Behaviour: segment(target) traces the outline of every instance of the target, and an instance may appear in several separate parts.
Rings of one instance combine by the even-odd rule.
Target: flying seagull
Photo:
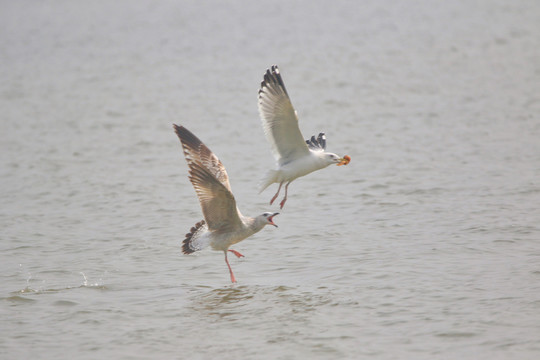
[[[202,249],[210,245],[212,249],[224,252],[232,283],[237,282],[227,258],[227,253],[231,252],[238,257],[244,257],[238,251],[229,249],[230,246],[239,242],[258,232],[266,225],[278,226],[272,220],[278,213],[266,212],[254,218],[243,216],[238,208],[229,183],[229,179],[225,168],[216,155],[192,133],[184,127],[173,124],[174,129],[182,144],[183,150],[189,169],[189,178],[199,199],[204,219],[194,225],[186,235],[183,241],[183,254],[189,254]]]
[[[299,128],[297,114],[290,100],[277,65],[273,65],[265,74],[258,93],[258,107],[264,131],[277,163],[277,169],[269,171],[261,183],[259,194],[273,183],[279,183],[278,190],[271,200],[271,205],[278,196],[282,186],[285,182],[285,196],[279,205],[282,209],[287,199],[288,185],[297,178],[326,167],[332,164],[347,165],[351,159],[348,155],[341,157],[333,153],[326,152],[326,137],[324,133],[319,133],[318,137],[313,136],[305,142]]]

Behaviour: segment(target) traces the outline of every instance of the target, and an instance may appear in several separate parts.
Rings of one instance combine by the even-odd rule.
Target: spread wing
[[[189,178],[196,192],[199,199],[203,214],[210,230],[226,231],[241,226],[241,220],[236,206],[236,202],[231,190],[227,173],[225,168],[217,156],[192,133],[183,126],[173,125],[176,133],[182,143],[183,151],[189,167]]]
[[[309,154],[309,149],[303,138],[298,125],[298,118],[286,90],[278,68],[275,64],[265,74],[259,92],[259,98],[258,105],[264,131],[267,138],[271,146],[273,154],[280,166],[291,161]]]

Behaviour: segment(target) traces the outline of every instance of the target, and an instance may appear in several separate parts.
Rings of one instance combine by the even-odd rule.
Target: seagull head
[[[337,166],[346,165],[350,162],[351,159],[350,156],[346,155],[343,157],[338,156],[337,154],[325,152],[325,153],[321,154],[323,158],[323,159],[327,165],[326,166],[333,164],[336,164]]]
[[[273,217],[279,214],[280,213],[276,213],[266,212],[259,216],[259,217],[264,223],[264,225],[272,225],[276,227],[278,227],[273,221]]]

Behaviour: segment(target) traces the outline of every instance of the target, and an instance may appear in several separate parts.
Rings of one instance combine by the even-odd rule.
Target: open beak
[[[348,165],[350,163],[351,159],[349,155],[345,155],[342,159],[341,158],[339,163],[337,163],[337,166],[346,165]]]
[[[279,215],[279,213],[274,213],[272,216],[268,217],[268,220],[269,224],[274,225],[272,226],[278,227],[273,221],[273,217],[277,215]]]

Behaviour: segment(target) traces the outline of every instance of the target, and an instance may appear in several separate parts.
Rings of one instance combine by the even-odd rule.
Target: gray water
[[[540,358],[540,3],[536,1],[275,1],[266,3],[251,1],[45,1],[3,1],[0,16],[0,120],[0,247],[0,358],[11,359],[534,359]],[[230,260],[239,283],[231,285],[222,253],[206,250],[191,256],[180,254],[182,236],[202,217],[172,123],[182,124],[199,136],[225,163],[240,210],[248,216],[279,209],[267,204],[277,187],[257,195],[257,181],[274,163],[257,117],[257,90],[266,67],[278,63],[306,137],[326,131],[329,150],[353,158],[348,166],[328,168],[293,182],[286,207],[276,219],[279,229],[269,227],[234,247],[246,258]]]

